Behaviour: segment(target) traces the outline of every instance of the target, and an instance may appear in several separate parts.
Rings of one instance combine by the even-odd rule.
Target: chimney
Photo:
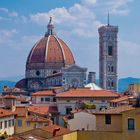
[[[53,137],[56,136],[56,132],[60,130],[60,128],[55,128],[53,131]]]

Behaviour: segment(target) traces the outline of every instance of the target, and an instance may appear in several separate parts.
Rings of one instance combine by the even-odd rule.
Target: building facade
[[[78,113],[78,111],[74,113],[72,118],[67,120],[66,125],[67,123],[67,128],[68,128],[73,131],[76,130],[96,130],[96,119],[95,115],[94,115],[91,113],[89,113],[85,111],[79,111]]]
[[[17,115],[13,112],[8,110],[2,109],[0,109],[0,113],[1,111],[0,116],[0,138],[3,134],[12,135],[13,135],[15,131],[15,115]]]
[[[94,72],[89,72],[88,77],[88,83],[96,83],[96,73]]]
[[[44,37],[43,37],[36,43],[35,44],[31,50],[28,56],[26,64],[25,79],[20,80],[15,86],[32,92],[35,91],[50,89],[50,88],[60,86],[65,86],[72,87],[74,86],[79,87],[83,87],[86,83],[86,73],[87,69],[85,68],[80,67],[75,64],[75,60],[71,50],[70,49],[66,43],[55,34],[54,30],[54,26],[52,22],[52,18],[51,17],[47,27],[47,29],[48,29]]]
[[[108,24],[108,25],[100,27],[98,30],[99,34],[99,74],[100,86],[104,89],[117,91],[118,89],[118,78],[117,74],[118,56],[118,47],[117,38],[118,30],[118,26],[113,26]]]
[[[137,83],[133,84],[129,84],[128,92],[129,91],[131,93],[136,93],[134,92],[139,93],[140,93],[140,83]]]

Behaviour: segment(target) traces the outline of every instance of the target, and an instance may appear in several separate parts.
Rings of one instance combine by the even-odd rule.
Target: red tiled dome
[[[27,64],[36,63],[64,63],[64,65],[70,65],[75,63],[73,55],[71,51],[65,42],[56,36],[57,35],[52,34],[54,35],[49,35],[44,37],[37,42],[32,49],[28,57]]]

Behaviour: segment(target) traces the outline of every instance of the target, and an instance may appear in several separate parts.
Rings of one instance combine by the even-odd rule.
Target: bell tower
[[[117,73],[118,57],[118,45],[117,38],[118,30],[118,26],[114,26],[110,25],[109,20],[109,12],[108,14],[108,24],[104,26],[102,26],[98,29],[99,35],[99,74],[100,86],[104,89],[116,91],[118,91],[118,77]]]

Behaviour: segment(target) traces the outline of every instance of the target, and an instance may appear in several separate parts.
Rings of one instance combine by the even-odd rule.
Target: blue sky
[[[118,71],[119,77],[126,77],[131,76],[136,77],[140,77],[140,63],[139,59],[140,49],[140,17],[139,10],[140,0],[118,0],[114,1],[110,0],[48,0],[9,0],[0,0],[0,58],[1,62],[0,73],[0,77],[6,77],[20,75],[24,75],[25,71],[25,66],[27,57],[32,47],[35,43],[39,39],[44,35],[46,31],[46,27],[50,16],[52,16],[54,21],[56,33],[61,38],[67,43],[73,52],[77,63],[81,66],[86,67],[91,71],[95,71],[97,74],[98,79],[99,56],[98,51],[99,51],[98,40],[98,27],[107,23],[107,12],[109,8],[110,14],[110,24],[119,26],[118,42],[119,48],[119,69]]]

